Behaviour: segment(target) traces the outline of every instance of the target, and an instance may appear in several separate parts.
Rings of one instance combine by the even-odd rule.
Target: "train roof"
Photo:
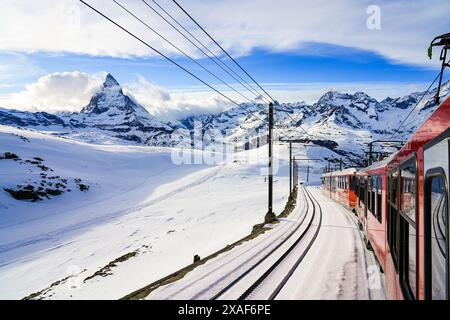
[[[391,155],[390,156],[383,160],[372,164],[372,165],[367,167],[360,170],[358,171],[362,173],[369,171],[374,170],[387,166],[395,157],[397,153]]]
[[[329,177],[344,176],[351,175],[355,174],[357,171],[357,169],[353,168],[350,168],[342,170],[327,173],[321,176],[324,177],[322,178]]]

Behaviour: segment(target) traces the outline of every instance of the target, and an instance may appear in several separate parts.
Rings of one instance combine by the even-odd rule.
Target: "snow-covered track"
[[[298,231],[305,221],[308,215],[309,209],[309,203],[307,200],[307,192],[303,187],[301,192],[303,192],[306,205],[303,209],[305,209],[301,216],[301,219],[296,227],[279,243],[271,250],[255,263],[244,272],[242,273],[230,283],[211,298],[211,300],[218,300],[221,296],[232,288],[244,278],[253,271],[260,265],[264,262],[283,246],[294,234]]]
[[[311,218],[307,226],[296,241],[285,251],[283,255],[270,266],[265,273],[256,280],[238,299],[241,300],[260,298],[260,295],[266,293],[264,286],[267,286],[271,292],[268,296],[263,298],[271,300],[275,299],[295,271],[299,266],[313,245],[319,233],[321,227],[323,214],[320,204],[310,192],[307,189],[306,192],[311,202],[312,213]],[[273,284],[275,280],[277,284],[273,290]],[[312,233],[310,240],[306,237]],[[313,223],[318,220],[317,224]],[[304,240],[307,240],[306,245]]]

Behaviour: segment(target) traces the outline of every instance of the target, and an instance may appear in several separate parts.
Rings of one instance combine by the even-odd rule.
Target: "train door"
[[[392,258],[396,270],[397,272],[398,252],[398,189],[398,170],[396,169],[389,173],[388,180],[388,187],[387,210],[387,242],[388,242]]]
[[[449,268],[449,190],[449,134],[425,146],[424,151],[424,161],[425,183],[424,193],[425,235],[424,239],[425,255],[425,299],[440,300],[449,299]]]
[[[418,277],[417,268],[418,255],[417,226],[417,205],[418,201],[417,192],[417,159],[415,155],[402,163],[400,168],[399,208],[399,272],[400,282],[404,298],[410,300],[417,298],[417,282]]]

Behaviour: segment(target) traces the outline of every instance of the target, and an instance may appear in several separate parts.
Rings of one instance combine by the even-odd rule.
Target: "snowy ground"
[[[254,225],[261,222],[267,210],[267,184],[261,172],[267,165],[267,148],[238,153],[236,157],[215,165],[175,165],[171,159],[172,149],[88,144],[32,131],[0,126],[0,156],[9,151],[20,157],[22,164],[11,160],[0,160],[0,298],[18,299],[43,290],[39,298],[65,299],[118,299],[193,262],[194,255],[206,256],[249,234]],[[67,180],[71,192],[37,202],[17,201],[2,189],[22,184],[40,182],[42,170],[24,161],[42,157],[44,165],[54,171],[47,173]],[[281,145],[275,147],[279,167],[274,180],[274,205],[276,213],[280,213],[286,203],[288,194],[288,149]],[[300,157],[335,156],[330,150],[313,148],[308,149],[296,148],[295,153]],[[311,163],[311,180],[318,182],[324,163]],[[91,187],[88,192],[80,192],[74,182],[77,178]],[[299,177],[306,179],[303,166]]]
[[[373,270],[379,270],[376,264],[372,253],[365,248],[351,213],[321,193],[319,188],[311,191],[321,205],[323,212],[323,219],[321,228],[312,250],[309,251],[299,268],[294,273],[276,299],[300,299],[315,300],[319,299],[334,300],[353,300],[384,299],[384,290],[382,284],[381,274],[373,274]]]
[[[91,145],[29,131],[2,126],[0,130],[0,153],[13,152],[23,160],[41,157],[54,174],[69,179],[81,179],[92,188],[87,192],[73,191],[51,199],[35,203],[16,200],[2,190],[20,183],[38,180],[40,172],[29,166],[24,166],[10,160],[0,160],[0,298],[19,299],[57,283],[41,297],[46,298],[117,299],[191,263],[194,255],[206,256],[248,234],[254,225],[261,222],[266,211],[267,195],[265,178],[259,171],[267,166],[266,148],[237,154],[237,161],[231,160],[214,166],[198,165],[175,165],[171,160],[171,150],[161,148]],[[286,204],[288,191],[287,164],[284,160],[275,179],[275,209],[278,214]],[[110,269],[104,269],[102,275],[85,280],[113,261],[129,254]],[[256,161],[249,162],[249,154]],[[283,149],[282,157],[288,153]]]
[[[209,299],[216,297],[223,299],[237,299],[262,275],[267,271],[298,238],[306,229],[311,218],[312,224],[311,232],[307,231],[306,235],[292,253],[284,259],[279,268],[265,280],[258,287],[248,298],[253,299],[267,299],[292,266],[289,260],[294,261],[301,255],[320,224],[318,236],[302,262],[276,297],[278,299],[351,299],[385,299],[382,276],[373,269],[378,270],[372,253],[365,249],[352,214],[322,194],[319,188],[308,188],[322,207],[323,213],[321,224],[318,215],[312,216],[312,204],[301,191],[299,195],[298,206],[288,219],[282,219],[280,223],[263,235],[215,258],[186,275],[183,279],[158,289],[149,295],[147,299]],[[275,251],[271,251],[292,232],[293,236],[289,238]],[[223,289],[234,282],[234,286],[223,293]]]

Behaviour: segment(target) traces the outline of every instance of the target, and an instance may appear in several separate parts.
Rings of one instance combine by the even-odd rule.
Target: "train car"
[[[356,173],[357,189],[357,199],[356,211],[367,242],[372,248],[386,276],[386,289],[389,299],[449,299],[450,286],[449,281],[449,210],[448,205],[449,189],[450,115],[450,98],[447,98],[431,116],[412,136],[400,151],[386,160]]]
[[[322,188],[325,193],[331,198],[335,200],[348,209],[353,210],[357,202],[356,189],[356,169],[352,168],[334,172],[327,173],[322,176]]]

